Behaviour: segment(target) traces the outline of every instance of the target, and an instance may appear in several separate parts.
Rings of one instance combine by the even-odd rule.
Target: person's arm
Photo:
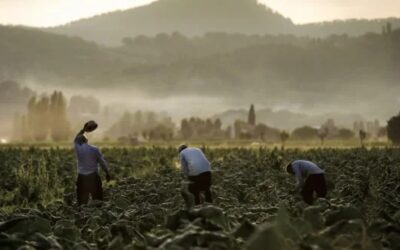
[[[86,122],[83,127],[77,134],[75,137],[74,142],[75,144],[79,144],[79,145],[83,143],[79,141],[80,137],[81,139],[82,137],[86,131],[86,128],[88,124],[88,122]]]
[[[183,177],[187,178],[189,173],[188,172],[188,164],[185,158],[181,153],[180,155],[180,159],[181,169]]]
[[[296,181],[296,190],[300,190],[302,187],[304,183],[304,181],[301,173],[300,166],[297,164],[293,164],[292,167],[293,171],[295,175]]]
[[[206,165],[204,166],[204,170],[211,171],[211,164],[210,162],[205,155],[203,151],[201,151],[201,153]]]
[[[80,144],[78,140],[79,137],[83,136],[83,135],[85,132],[84,128],[80,130],[76,135],[74,139],[74,143],[77,144],[77,143]]]
[[[106,174],[106,180],[109,181],[111,180],[111,177],[109,171],[109,167],[107,161],[106,162],[101,152],[98,149],[98,162],[101,168]]]

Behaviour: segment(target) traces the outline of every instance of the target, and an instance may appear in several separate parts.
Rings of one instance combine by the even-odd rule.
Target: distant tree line
[[[254,139],[264,141],[276,141],[280,140],[281,136],[281,132],[279,129],[273,128],[265,124],[261,123],[257,123],[255,108],[253,104],[251,104],[248,114],[247,121],[239,120],[234,121],[234,137],[237,139]]]
[[[55,91],[49,96],[44,94],[39,97],[35,95],[28,101],[27,108],[27,113],[22,115],[16,115],[14,123],[14,140],[33,141],[44,141],[48,140],[59,141],[63,141],[68,140],[71,134],[71,127],[67,117],[67,102],[62,92]]]
[[[321,139],[321,136],[325,138],[334,139],[346,140],[350,139],[355,138],[355,133],[351,129],[343,128],[338,128],[336,133],[335,134],[331,134],[326,129],[324,132],[324,127],[320,128],[314,128],[310,126],[305,126],[294,129],[291,134],[292,139],[299,140],[316,140]]]
[[[210,140],[214,139],[225,140],[233,139],[246,140],[255,140],[265,142],[274,142],[281,141],[282,145],[288,140],[321,140],[322,145],[326,139],[350,140],[358,137],[362,143],[369,138],[380,138],[386,136],[396,144],[400,144],[400,121],[400,115],[394,117],[389,120],[387,128],[379,126],[378,121],[364,123],[360,121],[354,122],[354,130],[336,127],[333,120],[329,119],[318,128],[307,126],[298,127],[290,133],[267,125],[263,123],[257,123],[257,119],[254,105],[251,104],[247,117],[247,121],[237,120],[232,125],[224,126],[219,118],[209,118],[205,119],[197,117],[185,118],[181,120],[179,128],[167,114],[145,111],[125,112],[109,126],[104,132],[104,139],[125,142],[154,141],[158,140],[167,141],[174,139],[194,140],[205,139]],[[28,101],[25,114],[15,116],[14,123],[14,140],[25,141],[65,141],[70,139],[72,130],[71,119],[78,119],[80,123],[96,114],[100,120],[105,120],[104,116],[108,116],[111,111],[108,106],[102,110],[100,103],[97,99],[89,96],[72,96],[68,104],[62,92],[54,91],[51,95],[43,94],[39,96],[35,94]]]
[[[149,112],[137,111],[133,113],[129,112],[125,112],[104,134],[107,139],[118,140],[124,142],[138,142],[142,140],[152,141],[157,140],[162,140],[166,141],[174,139],[193,140],[211,140],[215,139],[226,140],[234,139],[245,140],[255,140],[265,142],[282,142],[283,145],[287,140],[321,140],[322,145],[326,139],[347,140],[359,138],[363,141],[371,137],[371,135],[364,131],[356,131],[346,128],[339,128],[335,126],[334,122],[331,118],[317,128],[309,126],[305,126],[297,128],[290,132],[271,127],[263,123],[257,123],[256,113],[254,105],[250,105],[247,121],[237,120],[232,125],[224,126],[219,118],[205,118],[193,117],[181,119],[179,128],[175,125],[171,118],[166,115],[153,112]],[[378,139],[386,135],[386,127],[379,127]]]
[[[105,133],[105,137],[110,139],[115,138],[121,141],[125,142],[133,140],[138,140],[141,138],[145,140],[170,140],[174,137],[175,129],[175,125],[170,117],[160,114],[153,112],[144,112],[139,110],[133,113],[129,112],[125,112],[118,121],[115,122]]]
[[[231,134],[231,127],[225,128],[227,129],[222,129],[222,124],[219,118],[214,120],[208,119],[204,119],[192,117],[188,119],[182,119],[180,129],[180,134],[184,140],[191,139],[229,139]]]

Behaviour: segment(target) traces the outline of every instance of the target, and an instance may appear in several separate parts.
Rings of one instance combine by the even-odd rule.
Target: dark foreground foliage
[[[358,149],[348,150],[322,149],[306,151],[251,149],[205,149],[206,153],[213,165],[213,191],[215,204],[196,207],[191,206],[191,199],[187,195],[176,165],[176,149],[140,148],[136,149],[109,149],[104,152],[112,167],[116,181],[106,187],[106,202],[92,201],[86,206],[76,207],[74,198],[75,160],[72,150],[58,149],[4,149],[0,150],[1,168],[1,202],[3,206],[18,205],[13,212],[3,209],[0,215],[0,249],[202,249],[400,249],[400,243],[400,184],[399,152],[395,149]],[[293,181],[281,168],[286,162],[296,158],[314,160],[326,171],[330,190],[328,199],[318,199],[313,206],[306,206],[297,195],[292,194]],[[188,198],[185,203],[182,195]]]

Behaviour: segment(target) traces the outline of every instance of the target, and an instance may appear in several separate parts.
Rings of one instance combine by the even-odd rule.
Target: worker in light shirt
[[[110,175],[108,165],[99,149],[96,147],[88,143],[88,140],[84,134],[87,132],[91,132],[97,128],[97,123],[90,121],[85,124],[83,129],[77,134],[74,140],[74,147],[77,159],[77,169],[78,175],[76,184],[77,186],[77,195],[78,205],[86,204],[89,199],[90,194],[93,200],[103,200],[103,191],[101,178],[99,174],[99,165],[104,172],[105,172],[107,181],[110,181]]]
[[[210,192],[211,182],[211,167],[209,162],[204,154],[200,149],[192,147],[188,147],[185,145],[181,145],[178,149],[182,172],[183,176],[188,179],[190,183],[188,187],[190,193],[193,194],[196,205],[200,204],[200,196],[201,192],[204,192],[206,202],[212,203],[211,190]]]
[[[326,197],[327,191],[325,179],[324,171],[320,168],[314,163],[310,161],[302,160],[296,160],[288,164],[286,168],[287,172],[295,176],[297,184],[297,190],[301,190],[301,192],[303,199],[306,203],[312,205],[314,197],[314,191],[317,195],[317,197]]]

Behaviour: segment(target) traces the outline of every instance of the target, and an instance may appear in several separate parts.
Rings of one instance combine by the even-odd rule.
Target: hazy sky
[[[154,0],[0,0],[0,23],[5,24],[20,24],[32,26],[52,26],[62,24],[74,20],[118,9],[124,9],[152,2]],[[258,0],[285,16],[290,18],[296,23],[303,23],[336,19],[365,18],[400,17],[400,0]]]

